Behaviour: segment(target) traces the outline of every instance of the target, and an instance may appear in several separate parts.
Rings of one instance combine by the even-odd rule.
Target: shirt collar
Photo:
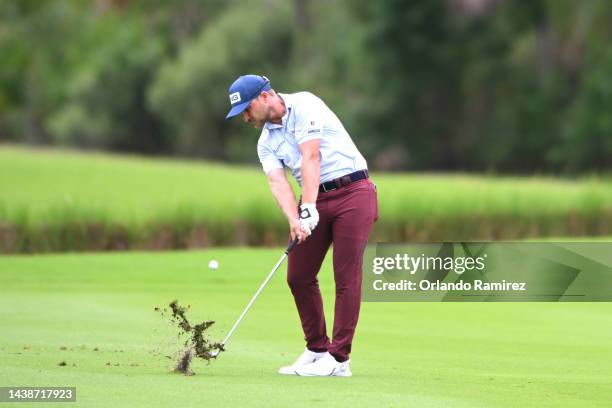
[[[275,124],[270,122],[266,122],[264,126],[267,130],[274,129],[285,127],[287,123],[288,117],[292,108],[292,103],[290,95],[281,93],[277,93],[283,100],[285,104],[286,110],[285,114],[281,119],[281,124]]]

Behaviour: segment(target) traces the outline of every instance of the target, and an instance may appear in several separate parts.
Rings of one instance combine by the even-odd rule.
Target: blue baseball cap
[[[244,75],[235,80],[230,87],[228,91],[231,105],[231,108],[225,119],[229,119],[241,113],[249,106],[252,101],[260,95],[262,91],[267,91],[271,89],[270,81],[265,76],[253,75]]]

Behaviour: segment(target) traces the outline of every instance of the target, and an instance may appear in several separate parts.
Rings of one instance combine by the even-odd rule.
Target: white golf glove
[[[316,208],[316,204],[300,204],[300,212],[299,216],[302,229],[310,235],[319,222],[319,216],[318,212]]]

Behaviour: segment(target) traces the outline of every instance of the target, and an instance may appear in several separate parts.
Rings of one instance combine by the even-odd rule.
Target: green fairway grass
[[[176,298],[183,304],[191,304],[190,317],[195,321],[215,319],[211,337],[218,340],[224,336],[282,252],[282,249],[224,249],[188,252],[15,256],[0,256],[0,386],[77,386],[77,403],[64,406],[111,407],[284,407],[288,406],[379,407],[609,407],[612,403],[612,303],[364,303],[351,357],[352,378],[305,378],[276,375],[277,368],[290,362],[304,350],[303,338],[282,266],[231,340],[225,353],[209,366],[198,360],[193,367],[198,375],[187,377],[171,372],[173,362],[162,356],[176,349],[175,331],[152,309]],[[330,262],[326,262],[320,274],[330,328],[333,300]],[[220,261],[220,269],[212,272],[206,267],[211,258]]]

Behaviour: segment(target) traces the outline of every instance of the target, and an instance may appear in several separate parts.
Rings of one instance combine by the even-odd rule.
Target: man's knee
[[[310,277],[303,273],[287,273],[287,281],[288,285],[292,291],[297,289],[297,290],[311,286],[317,286],[318,284],[316,277],[314,278]]]

